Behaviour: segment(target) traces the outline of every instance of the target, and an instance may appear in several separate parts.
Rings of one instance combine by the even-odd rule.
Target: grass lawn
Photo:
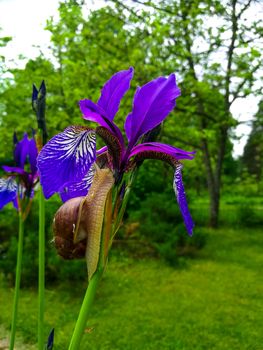
[[[222,228],[216,231],[205,229],[208,239],[207,245],[195,259],[187,260],[183,267],[175,269],[158,260],[145,259],[135,260],[125,257],[111,259],[97,295],[82,343],[81,349],[104,350],[222,350],[263,350],[263,238],[262,231],[250,229],[236,230]],[[54,350],[66,350],[83,297],[85,285],[71,285],[69,280],[62,285],[48,288],[46,292],[46,334],[55,326],[55,343]],[[21,292],[18,320],[18,336],[27,344],[24,349],[36,349],[33,345],[36,341],[37,319],[37,291],[28,289]],[[0,322],[5,329],[9,327],[10,321],[13,291],[2,283],[0,290],[1,299],[0,308]],[[4,336],[3,328],[0,328],[0,338]],[[21,344],[17,349],[23,349]]]

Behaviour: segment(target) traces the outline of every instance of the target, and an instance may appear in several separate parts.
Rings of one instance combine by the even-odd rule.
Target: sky
[[[46,20],[52,16],[58,19],[58,9],[59,0],[0,0],[0,18],[1,36],[12,36],[13,40],[4,48],[0,49],[0,54],[3,54],[7,60],[7,66],[12,67],[23,67],[28,58],[33,58],[39,55],[39,46],[47,58],[52,58],[48,48],[50,41],[50,33],[44,30]],[[252,96],[245,99],[237,99],[233,104],[231,112],[240,122],[251,120],[253,116],[256,112],[259,99]],[[236,135],[241,138],[234,142],[234,151],[233,153],[235,157],[242,155],[244,146],[250,131],[250,125],[240,124],[236,130]],[[87,0],[86,2],[91,9],[99,8],[104,5],[104,0]],[[25,56],[25,60],[18,60],[19,55]]]

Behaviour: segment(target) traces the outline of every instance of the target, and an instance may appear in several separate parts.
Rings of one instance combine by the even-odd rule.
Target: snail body
[[[108,195],[114,183],[114,179],[112,173],[109,169],[96,169],[92,184],[86,197],[77,197],[69,200],[61,206],[55,215],[53,226],[54,238],[54,243],[59,255],[65,259],[86,258],[89,280],[96,270],[98,264],[102,229],[104,216],[104,210]]]

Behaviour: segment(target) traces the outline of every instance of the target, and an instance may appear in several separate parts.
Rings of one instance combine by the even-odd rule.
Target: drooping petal
[[[124,148],[124,140],[121,132],[117,125],[106,116],[106,112],[99,106],[93,102],[89,100],[85,99],[86,100],[82,100],[79,102],[81,113],[82,111],[83,117],[84,119],[95,122],[111,131],[118,138],[120,142],[123,146]]]
[[[93,130],[78,126],[72,126],[67,128],[61,133],[53,137],[43,148],[39,154],[37,161],[37,165],[40,173],[40,181],[43,187],[43,191],[46,198],[59,191],[64,185],[64,184],[81,180],[86,175],[96,158],[96,138],[95,133]]]
[[[103,146],[103,147],[96,151],[97,156],[102,154],[106,152],[107,152],[108,148],[107,146]]]
[[[6,165],[2,166],[3,170],[9,173],[17,174],[22,175],[26,174],[26,173],[23,169],[23,168],[18,167],[4,166]]]
[[[21,168],[24,168],[25,163],[28,155],[29,145],[29,141],[28,136],[25,132],[23,139],[21,141],[17,142],[15,147],[14,154],[14,159],[17,166]]]
[[[108,119],[113,120],[119,108],[120,102],[123,97],[127,91],[130,87],[130,83],[133,76],[134,71],[132,67],[127,70],[120,71],[116,73],[106,82],[101,91],[101,95],[97,103],[105,112]]]
[[[162,122],[175,106],[175,100],[180,94],[180,90],[176,84],[175,75],[171,74],[168,78],[160,77],[147,83],[136,91],[133,104],[133,111],[127,117],[125,124],[125,128],[126,134],[131,145],[130,147],[134,145],[141,136]]]
[[[97,104],[92,101],[88,99],[84,99],[79,101],[80,110],[81,110],[84,119],[95,122],[105,127],[109,127],[106,121],[108,119],[105,112],[102,107],[98,106]]]
[[[17,184],[15,180],[12,177],[5,179],[0,179],[0,210],[7,204],[12,201],[15,207],[16,202],[17,192]]]
[[[189,160],[193,159],[195,152],[196,151],[189,152],[169,145],[156,142],[150,142],[146,143],[140,144],[133,148],[128,156],[128,160],[129,159],[134,156],[139,156],[137,157],[141,160],[148,158],[156,158],[158,159],[167,158],[162,160],[168,160],[166,159],[171,158],[172,163],[174,159],[175,163],[176,162],[181,159],[189,159]]]
[[[190,236],[193,234],[194,223],[190,214],[187,202],[183,183],[182,179],[182,175],[181,171],[183,166],[182,164],[178,164],[175,170],[174,176],[174,180],[173,185],[179,206],[181,212],[183,217],[186,228]]]
[[[67,183],[59,190],[60,195],[63,202],[64,202],[72,198],[84,196],[88,195],[88,191],[92,183],[95,172],[95,170],[93,166],[92,166],[84,178],[79,181],[75,181]]]
[[[38,152],[35,140],[34,138],[33,138],[29,140],[29,149],[28,147],[29,158],[30,166],[32,174],[35,174],[37,171],[37,158]]]

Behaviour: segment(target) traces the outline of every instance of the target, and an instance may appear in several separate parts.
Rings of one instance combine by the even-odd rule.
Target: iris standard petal
[[[15,207],[16,202],[17,192],[17,184],[15,180],[11,177],[10,178],[4,179],[0,179],[0,209],[1,209],[7,204],[12,201]]]
[[[17,166],[23,169],[28,155],[29,145],[29,140],[27,135],[25,132],[23,139],[16,144],[14,152],[14,159]]]
[[[37,172],[37,158],[38,152],[35,140],[34,138],[29,140],[29,145],[28,149],[29,159],[31,171],[33,175]]]
[[[62,201],[64,202],[72,198],[83,196],[86,196],[90,187],[92,183],[95,172],[95,171],[94,167],[91,167],[87,174],[86,174],[84,178],[79,181],[70,182],[64,185],[59,191]]]
[[[160,77],[147,83],[136,91],[134,98],[132,113],[128,114],[125,124],[125,130],[129,141],[131,145],[130,147],[134,145],[141,136],[162,122],[175,106],[175,100],[180,94],[180,90],[176,84],[175,75],[171,74],[168,78]]]
[[[46,198],[57,192],[67,183],[81,180],[86,175],[96,158],[96,138],[95,133],[93,130],[78,126],[72,126],[67,128],[61,133],[53,137],[43,148],[39,154],[37,161],[38,169],[40,173],[40,181],[43,187],[43,191]]]
[[[101,91],[101,95],[97,103],[97,105],[101,107],[105,112],[108,119],[113,120],[119,108],[120,102],[123,97],[130,87],[130,83],[133,76],[134,71],[132,67],[127,70],[120,71],[116,73],[106,82]]]
[[[174,180],[173,185],[177,199],[178,204],[183,217],[186,228],[190,236],[193,232],[194,225],[188,206],[187,202],[183,183],[182,179],[182,175],[181,171],[183,166],[182,164],[178,164],[175,170],[174,176]]]
[[[195,152],[196,151],[189,152],[169,145],[156,142],[148,142],[150,143],[146,143],[140,144],[134,147],[131,151],[128,157],[128,159],[129,159],[134,156],[138,155],[141,159],[152,158],[156,158],[155,153],[158,153],[172,157],[175,161],[177,161],[181,159],[189,159],[189,160],[193,159]]]

